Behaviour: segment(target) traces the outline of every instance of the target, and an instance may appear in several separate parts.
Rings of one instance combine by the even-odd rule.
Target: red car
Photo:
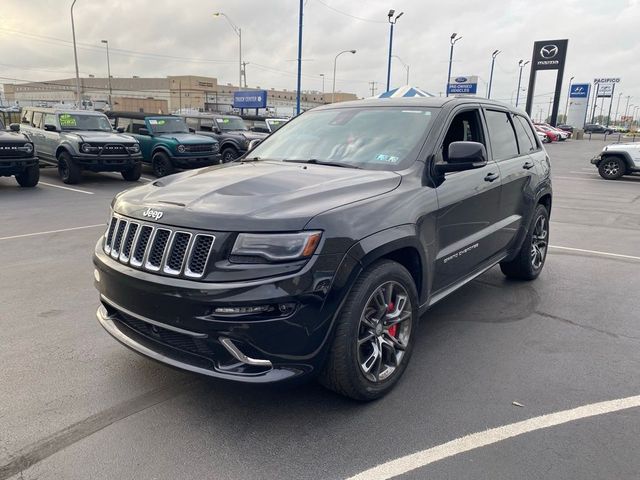
[[[559,139],[559,134],[548,128],[544,126],[535,124],[537,125],[534,125],[536,130],[546,134],[548,138],[551,142],[558,141]]]

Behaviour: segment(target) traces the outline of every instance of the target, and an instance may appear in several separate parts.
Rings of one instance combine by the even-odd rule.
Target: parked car
[[[536,130],[536,133],[539,139],[542,143],[550,143],[549,137],[545,133],[540,130]]]
[[[37,185],[39,181],[39,163],[34,146],[29,137],[23,133],[21,133],[19,124],[11,124],[10,131],[6,131],[2,121],[0,118],[0,177],[5,176],[14,176],[18,184],[22,187],[33,187]]]
[[[587,133],[601,133],[610,134],[614,133],[613,129],[599,124],[586,124],[584,127],[584,132]]]
[[[555,137],[557,141],[563,141],[570,137],[569,133],[565,131],[552,126],[546,123],[536,123],[535,125],[541,128],[546,133],[552,132]]]
[[[537,125],[534,125],[535,130],[538,132],[544,133],[546,135],[549,142],[550,143],[554,141],[559,141],[559,135],[555,132],[540,125],[536,124]]]
[[[274,132],[290,120],[286,118],[269,117],[257,115],[242,115],[241,117],[250,131],[270,134]]]
[[[246,153],[252,140],[263,140],[268,134],[250,131],[240,116],[212,114],[190,114],[188,115],[182,115],[189,127],[201,135],[205,135],[216,140],[220,143],[220,149],[222,157],[222,161],[226,163],[238,158]]]
[[[568,134],[573,134],[574,128],[573,126],[564,124],[560,124],[562,125],[558,125],[557,128],[564,131],[570,133]]]
[[[608,180],[614,180],[618,179],[624,175],[640,172],[640,143],[618,143],[605,146],[600,154],[591,159],[591,163],[596,166],[601,177]]]
[[[416,346],[418,321],[428,308],[498,263],[507,277],[533,281],[542,272],[548,247],[552,196],[549,159],[525,113],[504,104],[477,98],[415,98],[361,100],[319,107],[302,114],[236,162],[180,174],[121,193],[112,201],[112,216],[94,251],[95,285],[100,293],[99,322],[114,338],[135,351],[166,364],[213,377],[251,383],[279,382],[316,375],[329,389],[359,400],[371,400],[386,394],[400,379]]]
[[[219,164],[221,159],[219,142],[207,136],[194,134],[187,125],[182,117],[167,115],[159,115],[131,112],[110,112],[109,116],[114,120],[114,125],[118,131],[130,133],[140,144],[143,162],[151,164],[154,173],[158,178],[174,173],[176,169],[190,169]]]
[[[27,107],[23,110],[20,127],[33,142],[37,150],[40,162],[56,166],[60,177],[64,183],[75,184],[80,181],[83,170],[98,172],[108,171],[119,172],[126,181],[137,181],[141,174],[141,162],[140,145],[133,137],[114,132],[106,116],[100,112],[90,111]]]

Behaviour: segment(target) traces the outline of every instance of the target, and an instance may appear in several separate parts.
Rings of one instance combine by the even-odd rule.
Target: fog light
[[[98,270],[96,269],[94,269],[94,278],[96,282],[100,282],[100,274]]]
[[[284,304],[279,304],[278,308],[281,314],[286,315],[292,314],[296,307],[296,303],[282,303]]]
[[[268,312],[273,310],[273,307],[269,305],[263,305],[259,306],[253,306],[231,307],[219,307],[215,308],[214,313],[221,314],[231,315],[254,314],[263,313]]]

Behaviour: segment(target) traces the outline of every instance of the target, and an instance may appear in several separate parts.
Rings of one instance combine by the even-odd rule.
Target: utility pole
[[[371,95],[372,97],[375,96],[375,93],[377,89],[376,86],[377,81],[373,81],[369,82],[369,83],[371,91]]]
[[[76,44],[75,27],[74,22],[73,9],[75,4],[77,0],[73,0],[71,7],[71,19],[72,31],[74,54],[75,67],[76,79],[76,100],[77,108],[80,108],[81,99],[80,86],[79,72],[77,51]]]
[[[246,65],[248,65],[250,63],[242,61],[242,78],[244,78],[244,87],[246,90],[247,86],[246,69]]]
[[[298,38],[298,46],[297,69],[297,84],[296,107],[296,115],[300,115],[301,88],[302,60],[302,51],[303,29],[303,18],[304,0],[299,0],[299,15]]]
[[[110,68],[109,47],[108,40],[101,40],[101,43],[105,44],[106,46],[107,61],[108,71],[108,75],[109,101],[109,105],[110,109],[113,109],[112,104],[112,90],[111,77]]]

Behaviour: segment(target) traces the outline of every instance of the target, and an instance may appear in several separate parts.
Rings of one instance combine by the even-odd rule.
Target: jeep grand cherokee
[[[531,281],[540,274],[547,254],[551,189],[549,160],[526,114],[499,103],[479,99],[423,98],[354,101],[320,107],[293,119],[236,162],[173,175],[115,196],[108,228],[95,247],[95,285],[100,293],[99,322],[112,336],[135,351],[166,364],[214,377],[246,382],[276,382],[316,375],[325,386],[350,397],[370,401],[388,392],[403,374],[414,347],[419,319],[429,307],[498,263],[506,276]]]

